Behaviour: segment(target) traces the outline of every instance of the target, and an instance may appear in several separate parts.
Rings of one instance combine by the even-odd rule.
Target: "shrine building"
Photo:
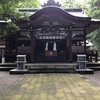
[[[21,19],[16,21],[16,23],[19,27],[20,29],[18,33],[16,34],[12,34],[5,37],[5,61],[8,62],[15,62],[16,60],[16,56],[19,55],[26,55],[27,59],[27,62],[38,63],[59,63],[76,62],[77,60],[77,55],[81,54],[85,54],[87,57],[87,61],[90,61],[90,57],[93,56],[95,59],[96,62],[97,60],[98,55],[96,51],[92,51],[88,50],[87,49],[86,43],[87,44],[86,40],[87,38],[86,37],[87,35],[100,27],[100,20],[96,20],[91,18],[92,17],[87,17],[83,10],[84,9],[76,8],[70,8],[65,9],[61,8],[61,5],[53,0],[48,0],[47,3],[43,4],[41,9],[27,8],[18,8],[19,12],[24,13],[24,12],[28,12],[31,13],[31,16],[29,16],[29,19]]]

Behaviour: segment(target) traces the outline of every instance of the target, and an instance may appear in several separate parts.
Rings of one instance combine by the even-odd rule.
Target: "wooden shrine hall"
[[[6,45],[5,50],[5,56],[6,62],[11,62],[16,61],[16,55],[26,55],[27,59],[27,62],[42,63],[40,62],[47,63],[55,63],[76,62],[77,60],[77,55],[80,54],[85,54],[87,57],[88,62],[89,60],[89,56],[91,56],[91,55],[96,57],[95,61],[97,61],[97,56],[98,56],[97,52],[92,52],[89,50],[87,50],[86,41],[86,35],[92,32],[100,27],[100,20],[96,20],[86,16],[82,9],[74,8],[66,9],[62,9],[60,4],[59,3],[54,1],[55,0],[48,0],[47,3],[43,4],[41,9],[24,8],[20,8],[18,9],[20,13],[26,12],[31,14],[29,18],[30,19],[21,19],[16,21],[16,23],[19,27],[20,29],[18,33],[16,34],[11,35],[7,36],[5,40]]]

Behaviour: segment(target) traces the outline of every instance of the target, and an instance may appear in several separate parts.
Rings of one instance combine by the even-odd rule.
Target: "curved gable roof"
[[[84,21],[82,22],[86,21],[84,22],[89,21],[92,19],[89,17],[78,17],[70,14],[66,11],[58,7],[53,6],[49,6],[44,8],[43,8],[38,11],[31,16],[30,15],[30,19],[31,21],[37,19],[41,16],[45,14],[45,15],[49,14],[54,15],[58,15],[67,20],[69,20],[77,22]]]

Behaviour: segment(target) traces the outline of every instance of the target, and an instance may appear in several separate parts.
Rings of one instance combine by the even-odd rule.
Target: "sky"
[[[47,2],[47,0],[40,0],[41,4],[44,4],[42,3]],[[83,0],[76,0],[76,2],[81,2],[81,3],[85,1]],[[58,1],[60,4],[62,0],[56,0],[54,1]]]

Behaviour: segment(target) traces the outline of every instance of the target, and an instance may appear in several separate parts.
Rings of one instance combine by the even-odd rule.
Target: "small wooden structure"
[[[100,26],[100,21],[94,20],[91,18],[86,16],[83,11],[82,9],[71,8],[67,9],[62,9],[60,4],[59,3],[54,1],[55,0],[48,0],[47,4],[42,5],[43,8],[39,9],[32,9],[28,8],[24,9],[19,8],[18,10],[21,12],[28,12],[33,14],[29,17],[29,20],[25,20],[23,19],[16,21],[16,24],[20,27],[20,31],[16,34],[11,35],[7,36],[6,40],[6,44],[5,53],[6,62],[9,62],[16,61],[16,55],[26,55],[27,59],[28,62],[47,63],[53,63],[60,62],[58,63],[72,62],[77,61],[77,55],[81,54],[85,54],[87,57],[88,62],[91,55],[94,56],[95,56],[97,62],[97,56],[98,56],[97,52],[95,53],[93,53],[89,51],[87,51],[86,44],[86,36],[91,32],[99,28]],[[54,48],[56,48],[56,52],[55,50]]]

